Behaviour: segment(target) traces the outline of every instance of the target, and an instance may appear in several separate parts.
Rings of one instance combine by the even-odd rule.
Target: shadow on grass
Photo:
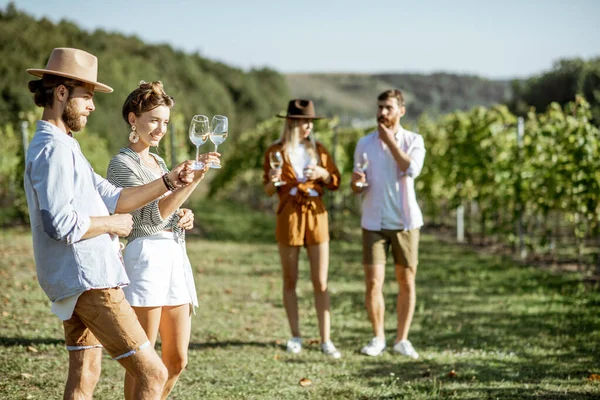
[[[225,340],[223,341],[211,341],[202,343],[196,342],[192,342],[188,345],[190,350],[200,350],[221,348],[240,347],[247,347],[270,348],[283,348],[282,346],[277,344],[272,341],[258,342],[260,341],[237,341]]]
[[[553,304],[555,309],[528,313],[527,307],[515,312],[500,302],[493,302],[484,295],[476,295],[456,301],[456,292],[448,293],[436,289],[417,288],[417,307],[413,320],[420,325],[417,331],[413,330],[411,335],[421,346],[440,349],[459,349],[463,348],[504,351],[521,353],[525,350],[518,346],[532,346],[545,348],[552,354],[566,352],[566,358],[578,356],[587,357],[600,364],[600,352],[595,350],[597,334],[600,324],[593,308],[577,308],[568,303],[563,304],[556,299]],[[344,327],[356,337],[368,337],[371,333],[364,304],[364,290],[342,290],[332,295],[332,309],[347,314],[364,315],[364,324],[359,327]],[[386,286],[385,298],[386,318],[395,322],[396,290],[389,291]],[[542,308],[546,305],[544,301],[539,301],[531,305],[537,308]],[[394,337],[395,329],[387,329],[386,336]],[[518,298],[511,301],[518,305]],[[419,305],[424,305],[420,312]]]
[[[65,339],[45,338],[24,338],[8,337],[4,337],[0,336],[0,347],[30,346],[37,345],[58,345],[65,346]]]
[[[598,399],[598,393],[565,393],[552,390],[537,388],[526,389],[518,388],[500,388],[491,387],[487,388],[480,388],[478,392],[486,392],[486,399],[492,399],[507,400],[518,399],[525,400],[529,399],[542,400],[577,400]],[[480,395],[473,397],[469,397],[469,393],[470,389],[466,388],[454,389],[449,390],[445,389],[441,390],[440,396],[451,395],[455,395],[462,399],[481,399]]]
[[[583,381],[590,371],[572,371],[568,374],[551,372],[557,370],[556,363],[563,360],[547,360],[544,355],[517,362],[490,360],[469,360],[464,362],[440,363],[430,359],[415,361],[407,361],[396,356],[384,360],[380,358],[364,363],[358,376],[370,378],[368,386],[376,388],[393,375],[400,385],[408,384],[419,393],[432,392],[432,398],[449,397],[465,399],[568,399],[597,399],[600,393],[596,388],[582,393],[567,393],[541,387],[540,376],[547,380],[558,379],[573,379]],[[500,382],[504,385],[522,385],[515,388],[497,387]],[[449,376],[450,371],[456,371],[454,378]],[[397,398],[392,396],[378,398]],[[451,383],[454,387],[446,388]],[[525,383],[529,388],[522,388]],[[463,385],[468,387],[457,387]]]

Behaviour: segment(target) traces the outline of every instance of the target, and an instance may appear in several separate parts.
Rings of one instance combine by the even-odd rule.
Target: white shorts
[[[128,243],[124,251],[124,265],[131,284],[123,288],[127,301],[133,306],[143,307],[172,306],[190,303],[195,307],[199,306],[191,266],[185,248],[184,242],[179,243],[175,240],[172,232],[162,231],[151,236],[138,238]]]

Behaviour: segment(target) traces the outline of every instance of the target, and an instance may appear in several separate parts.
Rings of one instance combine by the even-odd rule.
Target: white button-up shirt
[[[365,172],[368,185],[363,191],[361,227],[367,230],[376,231],[393,228],[409,230],[419,228],[423,225],[423,217],[417,201],[414,186],[414,180],[421,172],[426,152],[422,136],[416,133],[405,130],[401,126],[395,137],[398,145],[402,151],[408,154],[411,159],[409,167],[406,171],[402,171],[393,157],[390,150],[379,137],[379,132],[375,131],[360,139],[357,144],[354,155],[355,166],[361,154],[366,152],[369,163]],[[395,227],[390,226],[390,207],[386,205],[386,198],[398,205],[392,215],[399,215],[400,219]]]

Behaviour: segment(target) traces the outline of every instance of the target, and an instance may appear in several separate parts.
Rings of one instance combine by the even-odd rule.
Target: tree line
[[[166,45],[149,45],[136,37],[98,30],[87,32],[71,22],[63,20],[55,24],[44,18],[38,20],[20,11],[11,3],[4,10],[0,10],[0,89],[0,125],[19,122],[19,113],[37,110],[27,89],[28,81],[36,78],[24,72],[28,68],[43,68],[52,49],[56,47],[73,47],[85,50],[97,56],[99,60],[98,80],[114,88],[113,94],[99,94],[95,96],[97,108],[87,127],[91,131],[106,139],[109,151],[113,153],[127,142],[128,127],[120,116],[120,109],[127,95],[136,88],[140,80],[150,81],[161,80],[167,92],[175,98],[175,110],[189,120],[196,114],[221,114],[229,116],[231,128],[230,139],[235,139],[244,130],[250,128],[284,108],[289,96],[287,84],[284,76],[268,68],[254,69],[247,72],[203,57],[197,53],[189,54]]]

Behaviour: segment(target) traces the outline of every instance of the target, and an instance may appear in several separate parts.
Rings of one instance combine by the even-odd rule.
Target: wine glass
[[[303,172],[304,172],[305,179],[308,179],[308,175],[313,173],[315,168],[317,164],[317,159],[315,155],[314,154],[310,154],[308,165],[304,168]]]
[[[207,141],[209,137],[210,133],[210,127],[208,117],[204,115],[195,115],[192,119],[189,130],[189,137],[192,142],[196,147],[196,157],[192,167],[193,170],[203,170],[205,167],[205,163],[199,160],[199,147]]]
[[[364,151],[359,157],[358,161],[356,163],[356,170],[361,173],[365,173],[367,169],[369,163],[367,155]],[[356,187],[363,188],[369,186],[367,182],[356,182]]]
[[[281,170],[283,165],[283,159],[282,155],[280,151],[274,151],[269,154],[269,161],[271,168],[278,170]],[[279,180],[279,181],[274,182],[274,186],[278,187],[286,184],[287,182]]]
[[[210,139],[215,146],[215,151],[217,153],[218,145],[224,142],[228,135],[228,117],[220,115],[216,115],[212,118],[211,127]],[[209,165],[212,168],[221,168],[221,165],[216,163],[211,162]]]

